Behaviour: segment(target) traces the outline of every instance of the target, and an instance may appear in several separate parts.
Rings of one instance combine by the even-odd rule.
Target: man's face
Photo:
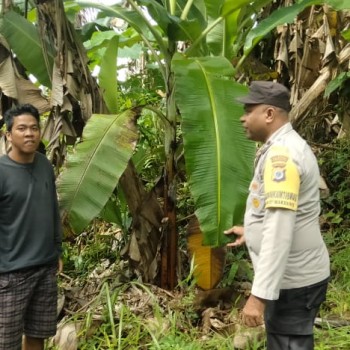
[[[12,151],[18,155],[22,155],[26,156],[35,153],[39,145],[40,141],[40,129],[37,121],[32,115],[25,114],[14,117],[13,122],[12,131],[5,133],[12,146]]]
[[[268,134],[266,119],[266,112],[269,106],[261,104],[257,105],[245,105],[244,108],[245,112],[240,119],[241,122],[245,130],[248,139],[255,141],[264,142],[267,140]]]

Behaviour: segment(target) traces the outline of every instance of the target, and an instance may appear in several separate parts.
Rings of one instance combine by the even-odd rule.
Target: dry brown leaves
[[[189,312],[196,315],[201,321],[198,326],[198,332],[202,334],[203,341],[212,331],[227,335],[235,335],[234,340],[236,348],[242,349],[252,340],[263,336],[264,332],[263,328],[259,327],[253,330],[240,326],[238,314],[249,292],[250,284],[235,285],[231,288],[214,289],[209,291],[194,290],[190,291],[178,290],[170,292],[153,285],[143,284],[136,282],[122,282],[116,271],[115,267],[109,266],[106,260],[105,266],[94,271],[83,285],[65,275],[62,276],[60,306],[59,310],[61,318],[57,333],[52,342],[58,349],[77,350],[79,334],[85,325],[84,316],[91,314],[90,330],[84,330],[86,336],[93,333],[104,321],[106,305],[106,284],[110,296],[115,295],[113,306],[113,316],[116,325],[122,316],[123,310],[128,309],[130,313],[142,320],[144,326],[154,334],[164,334],[171,327],[170,320],[166,315],[171,312],[184,315]],[[192,326],[191,321],[184,316],[185,321],[178,325],[184,328]]]

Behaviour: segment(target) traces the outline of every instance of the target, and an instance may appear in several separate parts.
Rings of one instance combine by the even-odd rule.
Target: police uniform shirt
[[[260,155],[255,170],[254,176],[250,186],[244,221],[246,243],[253,263],[254,271],[254,279],[252,289],[252,294],[263,299],[274,300],[278,299],[280,289],[298,288],[314,284],[329,277],[330,272],[328,252],[321,235],[319,225],[319,171],[317,161],[311,149],[303,139],[293,129],[289,122],[273,134],[259,151]]]

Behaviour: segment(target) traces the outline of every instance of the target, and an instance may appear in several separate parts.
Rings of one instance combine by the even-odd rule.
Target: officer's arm
[[[263,236],[258,263],[256,267],[252,289],[252,294],[263,299],[274,300],[278,298],[280,288],[287,262],[293,236],[296,212],[288,209],[273,208],[266,211],[263,228]]]

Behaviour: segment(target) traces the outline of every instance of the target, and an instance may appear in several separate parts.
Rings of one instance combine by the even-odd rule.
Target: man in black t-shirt
[[[0,350],[17,350],[21,348],[22,336],[24,332],[24,350],[44,349],[44,340],[49,337],[55,335],[56,329],[57,307],[57,272],[62,270],[62,263],[60,258],[62,233],[57,198],[54,173],[51,165],[45,156],[37,152],[40,141],[40,117],[37,109],[30,104],[15,107],[5,113],[4,118],[7,130],[5,134],[11,146],[9,153],[0,158],[0,317]]]

